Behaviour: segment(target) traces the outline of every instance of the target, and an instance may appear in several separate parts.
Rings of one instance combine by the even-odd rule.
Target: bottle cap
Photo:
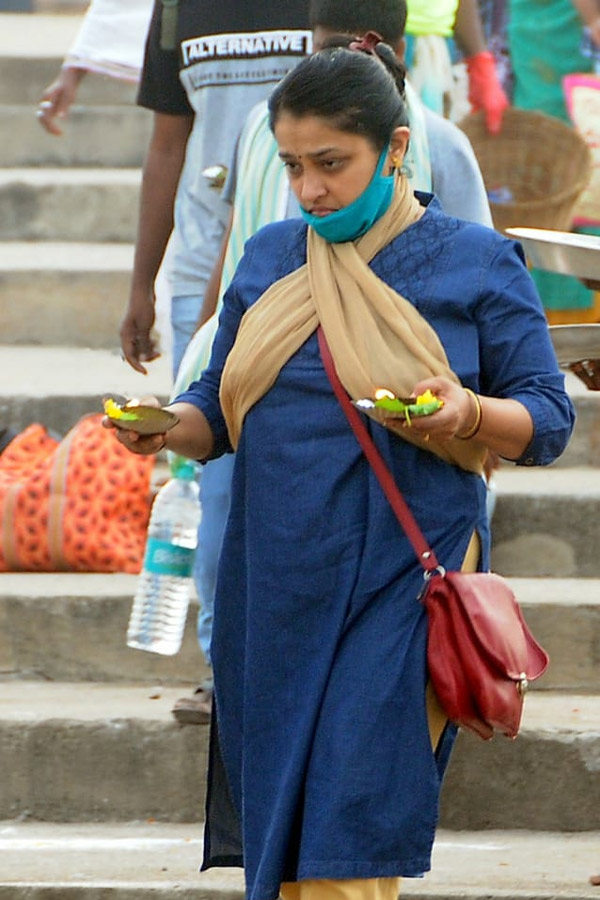
[[[194,480],[196,476],[197,468],[195,463],[190,460],[179,458],[172,468],[173,477],[184,480]]]

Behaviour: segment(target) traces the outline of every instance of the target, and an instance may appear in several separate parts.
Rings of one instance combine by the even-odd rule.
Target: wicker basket
[[[459,124],[470,140],[479,163],[488,193],[508,189],[510,199],[505,202],[496,202],[490,198],[490,206],[495,227],[502,232],[509,227],[533,227],[569,231],[571,227],[574,207],[578,198],[590,179],[592,172],[592,155],[585,141],[571,128],[559,120],[541,113],[510,108],[504,114],[501,134],[495,136],[488,134],[483,112],[468,115]]]

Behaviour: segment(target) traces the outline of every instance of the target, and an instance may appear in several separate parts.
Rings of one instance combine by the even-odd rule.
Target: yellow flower
[[[111,398],[105,398],[103,402],[104,411],[107,416],[114,421],[133,422],[139,420],[138,401],[130,401],[124,406],[120,405]]]
[[[110,418],[115,419],[119,419],[123,417],[123,412],[121,406],[115,402],[112,398],[106,398],[103,403],[104,409],[105,414]]]
[[[428,389],[422,394],[418,395],[415,401],[415,406],[421,406],[435,402],[439,403],[440,407],[443,405],[443,400],[439,400],[431,391],[432,390]]]

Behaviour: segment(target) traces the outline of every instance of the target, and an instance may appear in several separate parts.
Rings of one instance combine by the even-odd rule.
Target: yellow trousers
[[[386,878],[329,880],[308,880],[282,884],[280,890],[282,900],[397,900],[401,879],[396,876]]]
[[[368,879],[341,879],[337,880],[321,879],[304,880],[297,882],[282,883],[280,890],[282,900],[397,900],[400,888],[401,877],[383,877]],[[432,745],[435,750],[448,720],[429,682],[426,691],[426,703],[429,732]],[[463,561],[462,571],[472,572],[477,570],[480,553],[480,544],[478,534],[474,531]]]

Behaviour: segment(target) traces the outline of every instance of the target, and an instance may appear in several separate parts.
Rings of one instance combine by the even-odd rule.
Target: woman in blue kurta
[[[427,538],[446,567],[460,568],[475,533],[480,545],[479,568],[488,567],[489,546],[481,463],[488,448],[521,465],[549,464],[563,451],[573,426],[573,411],[550,344],[543,311],[518,246],[491,230],[446,216],[431,195],[412,196],[403,177],[388,173],[400,164],[409,136],[401,94],[402,74],[389,48],[367,40],[358,50],[326,50],[301,63],[274,92],[270,106],[274,133],[307,222],[293,219],[266,227],[251,239],[227,294],[209,368],[171,407],[181,420],[168,434],[142,437],[119,431],[119,439],[136,452],[149,453],[165,446],[191,458],[207,459],[237,447],[231,510],[220,564],[213,637],[216,713],[212,731],[204,865],[244,865],[249,900],[284,898],[394,898],[400,876],[419,876],[429,869],[442,775],[454,737],[453,726],[436,727],[435,704],[427,690],[426,615],[418,597],[422,570],[356,441],[323,369],[315,329],[321,323],[342,382],[354,399],[377,384],[414,396],[429,387],[445,403],[440,411],[396,431],[368,420],[369,428]]]

